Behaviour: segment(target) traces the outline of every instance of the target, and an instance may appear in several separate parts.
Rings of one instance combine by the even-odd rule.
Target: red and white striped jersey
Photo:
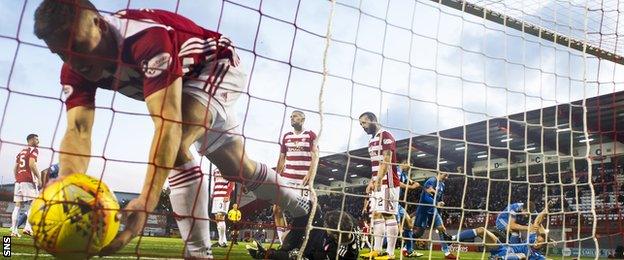
[[[29,163],[29,161],[31,158],[37,161],[38,153],[38,149],[35,147],[29,146],[20,151],[16,157],[17,171],[15,178],[16,182],[34,182],[31,169]]]
[[[213,171],[213,188],[212,197],[215,198],[223,198],[227,197],[229,198],[232,192],[234,187],[234,183],[231,182],[222,177],[222,176],[219,170],[218,169]]]
[[[392,151],[392,165],[387,165],[387,172],[381,174],[384,174],[382,181],[382,187],[399,187],[400,181],[396,167],[397,163],[396,144],[395,140],[392,134],[386,130],[380,129],[369,141],[369,145],[368,149],[371,161],[372,173],[372,178],[377,178],[377,176],[380,165],[384,158],[383,151]],[[388,181],[389,177],[391,181]]]
[[[301,184],[303,178],[307,175],[311,165],[312,157],[312,149],[317,138],[316,134],[309,129],[298,134],[291,132],[284,134],[281,144],[281,153],[285,155],[285,162],[284,169],[280,176],[288,179],[292,182]]]
[[[196,79],[204,67],[211,62],[220,59],[230,59],[230,65],[235,67],[239,64],[239,60],[229,40],[218,33],[203,28],[192,21],[178,14],[162,10],[150,9],[132,10],[128,9],[120,11],[113,15],[102,14],[102,18],[106,21],[118,40],[120,57],[116,65],[116,71],[105,71],[99,80],[93,82],[88,80],[68,65],[64,64],[61,73],[61,83],[67,99],[66,106],[68,110],[74,107],[81,106],[94,107],[96,88],[113,90],[131,98],[142,101],[151,94],[168,86],[179,77],[183,77],[183,81]],[[222,78],[230,67],[220,63],[212,68],[213,72],[209,81],[204,84],[204,90],[213,96]]]

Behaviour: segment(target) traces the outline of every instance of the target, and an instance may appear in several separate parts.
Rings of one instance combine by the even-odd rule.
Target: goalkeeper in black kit
[[[303,255],[303,259],[324,260],[328,260],[339,259],[343,260],[358,259],[359,251],[359,235],[355,233],[356,225],[355,220],[348,213],[335,210],[324,215],[323,226],[329,230],[324,230],[314,229],[310,231],[310,237]],[[251,256],[255,259],[265,259],[284,260],[297,259],[299,252],[298,248],[288,251],[284,250],[264,249],[259,242],[253,241],[251,244],[246,246]]]

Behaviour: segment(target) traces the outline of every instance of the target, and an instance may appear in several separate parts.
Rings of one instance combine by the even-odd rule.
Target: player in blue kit
[[[551,200],[541,213],[540,212],[531,225],[526,229],[529,231],[526,242],[519,241],[519,243],[514,245],[509,245],[502,242],[497,238],[495,234],[482,227],[462,231],[459,235],[451,237],[453,240],[458,239],[460,242],[472,239],[476,237],[482,238],[491,254],[491,258],[498,259],[505,259],[518,260],[522,259],[535,260],[544,260],[547,258],[539,251],[546,243],[546,235],[548,232],[541,224],[548,214],[548,208],[553,206],[556,200]]]
[[[524,231],[526,232],[529,228],[528,226],[519,224],[517,222],[517,216],[522,215],[528,215],[535,208],[534,203],[530,202],[528,203],[528,209],[524,203],[514,203],[507,206],[497,217],[496,222],[496,226],[497,230],[507,238],[509,239],[505,240],[510,244],[516,244],[521,242],[520,232]]]
[[[422,236],[426,229],[432,226],[437,230],[441,240],[451,241],[451,237],[447,234],[438,208],[444,206],[443,197],[446,189],[444,182],[448,177],[448,173],[439,171],[436,176],[428,178],[423,186],[423,189],[420,198],[420,205],[417,207],[414,226],[414,238],[418,238]],[[447,243],[441,242],[442,250],[445,255],[445,259],[457,259],[457,257],[450,252]]]
[[[413,232],[413,223],[414,223],[412,218],[403,206],[399,202],[399,207],[397,217],[397,221],[401,224],[399,225],[403,231],[404,244],[405,246],[401,251],[402,255],[406,257],[419,257],[424,255],[413,250],[414,246],[414,241],[412,240]],[[408,177],[411,167],[407,158],[402,159],[397,172],[399,175],[401,191],[399,196],[400,200],[405,200],[407,192],[412,189],[416,189],[420,187],[419,183],[412,180]]]

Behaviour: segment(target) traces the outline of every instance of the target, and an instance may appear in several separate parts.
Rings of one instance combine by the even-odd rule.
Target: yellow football
[[[85,174],[72,174],[72,175],[61,178],[47,186],[33,202],[31,208],[28,219],[32,226],[35,245],[53,255],[62,259],[84,259],[98,253],[100,249],[110,243],[117,233],[121,222],[115,217],[119,210],[119,205],[114,195],[104,183],[99,180]]]

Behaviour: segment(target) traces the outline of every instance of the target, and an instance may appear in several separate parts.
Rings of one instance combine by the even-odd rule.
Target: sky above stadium
[[[574,51],[427,1],[353,1],[339,1],[336,5],[327,62],[329,73],[323,95],[324,126],[320,144],[322,156],[365,146],[368,139],[357,123],[357,116],[366,110],[378,113],[382,124],[393,131],[397,138],[425,134],[490,118],[554,105],[622,90],[624,79],[623,67]],[[176,11],[208,29],[219,31],[234,41],[249,77],[248,95],[238,101],[238,120],[241,124],[249,156],[270,165],[276,164],[279,153],[278,140],[290,128],[288,117],[293,108],[307,111],[306,128],[320,131],[319,98],[322,80],[323,53],[330,8],[329,2],[316,0],[287,1],[273,0],[257,1],[183,0],[101,0],[92,2],[102,11],[111,12],[126,8],[155,8]],[[66,126],[59,82],[61,60],[50,53],[32,33],[34,10],[40,1],[0,0],[0,115],[2,119],[0,130],[0,183],[12,183],[14,159],[29,133],[38,133],[41,143],[39,168],[44,169],[58,158],[57,151]],[[93,134],[92,158],[88,174],[99,176],[116,191],[138,192],[142,184],[153,127],[144,103],[104,90],[98,92],[96,99],[97,110]],[[539,5],[524,9],[523,17],[554,17],[553,21],[533,19],[534,23],[550,28],[577,28],[584,18],[565,6],[541,0]],[[206,171],[209,163],[204,159],[202,163]]]

